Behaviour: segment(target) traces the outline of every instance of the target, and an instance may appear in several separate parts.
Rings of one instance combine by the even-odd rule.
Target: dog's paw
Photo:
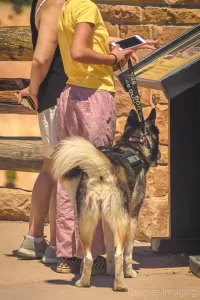
[[[133,270],[125,271],[124,273],[124,277],[127,278],[137,278],[137,272],[136,271],[132,269]]]
[[[90,282],[84,282],[80,279],[81,280],[76,281],[75,285],[77,286],[75,287],[90,287]]]
[[[124,292],[128,292],[128,288],[127,285],[123,282],[119,284],[114,283],[114,287],[113,290],[115,291]]]

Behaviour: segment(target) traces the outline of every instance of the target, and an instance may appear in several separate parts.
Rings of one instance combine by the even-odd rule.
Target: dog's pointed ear
[[[140,125],[139,119],[137,114],[135,110],[131,110],[128,117],[125,125],[124,130],[123,136],[126,136],[130,135],[130,131],[131,131],[131,133],[134,128],[138,128]]]
[[[147,119],[145,120],[148,121],[155,121],[156,119],[156,112],[155,108],[153,108],[150,113]]]
[[[135,110],[131,110],[128,117],[127,122],[127,124],[135,124],[139,123],[139,120],[138,115]]]

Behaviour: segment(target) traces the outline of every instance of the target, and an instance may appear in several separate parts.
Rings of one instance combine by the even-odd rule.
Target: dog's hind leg
[[[114,236],[112,231],[110,227],[107,223],[106,221],[102,220],[103,222],[104,239],[106,248],[107,258],[107,266],[106,275],[110,276],[114,276],[115,270],[114,261],[115,247],[114,240]]]
[[[133,265],[132,259],[133,247],[133,243],[137,226],[137,219],[135,218],[131,218],[129,227],[128,232],[127,240],[125,245],[124,256],[124,276],[128,278],[136,278],[137,276],[137,272],[133,270],[132,263]]]
[[[116,250],[114,257],[115,261],[115,276],[114,287],[114,291],[128,291],[128,289],[125,283],[124,282],[123,262],[123,256],[124,248],[127,236],[128,223],[127,226],[125,226],[117,229],[117,232],[115,232]]]
[[[80,217],[79,218],[79,232],[80,238],[84,252],[83,267],[81,278],[81,279],[76,282],[76,286],[79,287],[90,287],[91,274],[93,262],[93,259],[91,251],[91,245],[95,229],[99,220],[99,215],[98,208],[91,211],[89,211],[89,207],[85,207],[81,213]]]

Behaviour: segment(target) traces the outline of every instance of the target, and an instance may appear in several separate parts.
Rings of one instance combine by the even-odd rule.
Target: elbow
[[[33,62],[32,62],[35,67],[37,68],[41,68],[41,69],[45,68],[51,64],[51,60],[49,58],[42,56],[40,57],[33,57]]]
[[[78,62],[82,62],[84,58],[83,53],[84,52],[77,49],[71,49],[71,56],[74,61]]]

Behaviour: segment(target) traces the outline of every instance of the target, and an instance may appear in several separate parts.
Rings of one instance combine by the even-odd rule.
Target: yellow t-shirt
[[[90,0],[68,0],[63,6],[59,19],[58,26],[58,40],[65,71],[68,77],[67,83],[78,86],[88,88],[101,89],[106,90],[111,92],[115,92],[114,81],[114,75],[112,66],[80,63],[73,60],[70,53],[73,39],[74,31],[77,23],[85,22],[94,24],[94,32],[92,49],[97,52],[103,54],[109,54],[109,46],[108,33],[103,21],[101,14],[97,6]]]

